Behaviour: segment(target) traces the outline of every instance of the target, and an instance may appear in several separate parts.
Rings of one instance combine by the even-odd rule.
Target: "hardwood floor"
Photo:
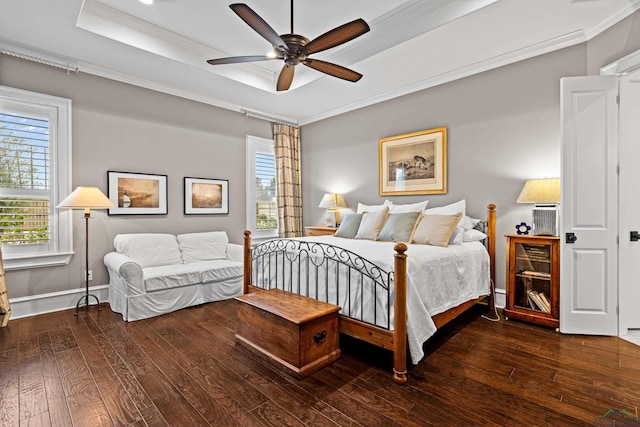
[[[338,425],[595,425],[610,408],[637,417],[640,403],[640,347],[615,337],[564,336],[547,329],[514,321],[490,322],[480,318],[477,309],[444,328],[428,343],[426,360],[410,370],[409,382],[402,387],[391,382],[391,354],[348,339],[342,339],[343,355],[337,362],[299,381],[234,346],[236,302],[232,300],[208,304],[141,321],[126,323],[106,306],[100,311],[81,312],[76,318],[71,310],[12,321],[0,331],[0,426],[117,426]]]

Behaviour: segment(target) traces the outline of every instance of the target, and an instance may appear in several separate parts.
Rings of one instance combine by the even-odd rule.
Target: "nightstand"
[[[504,310],[505,317],[509,317],[555,328],[559,328],[559,279],[560,269],[559,249],[560,237],[551,236],[506,235],[507,249],[506,306]]]
[[[304,226],[304,236],[312,236],[333,235],[337,231],[338,227],[316,226]]]

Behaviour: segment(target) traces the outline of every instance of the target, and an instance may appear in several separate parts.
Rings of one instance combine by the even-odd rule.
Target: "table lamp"
[[[85,244],[85,295],[80,298],[77,303],[75,315],[78,315],[79,308],[84,305],[88,308],[92,305],[96,306],[98,310],[101,310],[99,300],[95,295],[89,294],[89,227],[90,209],[103,209],[114,208],[115,206],[97,187],[91,186],[79,186],[57,206],[58,208],[81,209],[85,209]],[[96,300],[96,304],[90,304],[90,297]]]
[[[547,178],[543,179],[527,180],[517,200],[517,203],[534,203],[535,205],[532,211],[532,227],[534,235],[545,235],[558,236],[558,218],[556,205],[560,202],[560,178]]]
[[[327,227],[337,227],[340,223],[340,208],[346,208],[347,206],[341,194],[325,193],[318,207],[327,209],[325,216],[325,222]]]

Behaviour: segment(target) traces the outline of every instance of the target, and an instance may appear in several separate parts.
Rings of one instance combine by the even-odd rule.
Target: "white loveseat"
[[[133,321],[160,315],[194,305],[231,298],[242,293],[243,273],[243,246],[229,243],[225,232],[205,232],[176,235],[144,233],[140,234],[125,234],[117,235],[114,240],[115,251],[105,255],[104,262],[108,270],[110,278],[109,288],[111,309],[115,312],[121,313],[125,321]]]

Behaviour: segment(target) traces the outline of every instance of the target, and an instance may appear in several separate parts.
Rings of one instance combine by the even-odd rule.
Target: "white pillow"
[[[428,203],[428,200],[418,203],[397,205],[392,203],[390,205],[390,214],[402,213],[413,212],[420,212],[425,209]]]
[[[175,236],[170,234],[139,233],[141,234],[118,234],[114,239],[114,246],[117,252],[128,256],[140,264],[142,268],[169,265],[182,264],[182,260],[179,247]]]
[[[186,264],[194,262],[218,259],[226,259],[227,255],[228,236],[223,230],[216,232],[209,232],[182,234],[178,235],[177,239],[182,256],[182,262]]]
[[[474,229],[465,229],[463,235],[463,241],[466,242],[481,241],[488,237],[487,236],[486,234],[478,230]]]
[[[361,213],[378,211],[384,209],[384,208],[389,206],[392,204],[389,200],[385,200],[385,202],[381,205],[365,205],[361,203],[358,203],[358,205],[356,213]]]
[[[453,215],[458,213],[462,213],[463,219],[466,214],[466,200],[462,198],[462,200],[445,206],[426,209],[423,210],[423,213],[427,215]],[[463,243],[464,228],[461,220],[456,227],[450,238],[449,244],[459,244]]]
[[[365,212],[362,217],[358,231],[353,239],[359,239],[376,240],[385,223],[388,213],[388,208],[386,206],[379,210],[371,212]]]
[[[460,226],[466,230],[473,229],[477,224],[481,222],[481,220],[479,219],[475,219],[465,215],[461,221],[460,222],[459,226]]]

